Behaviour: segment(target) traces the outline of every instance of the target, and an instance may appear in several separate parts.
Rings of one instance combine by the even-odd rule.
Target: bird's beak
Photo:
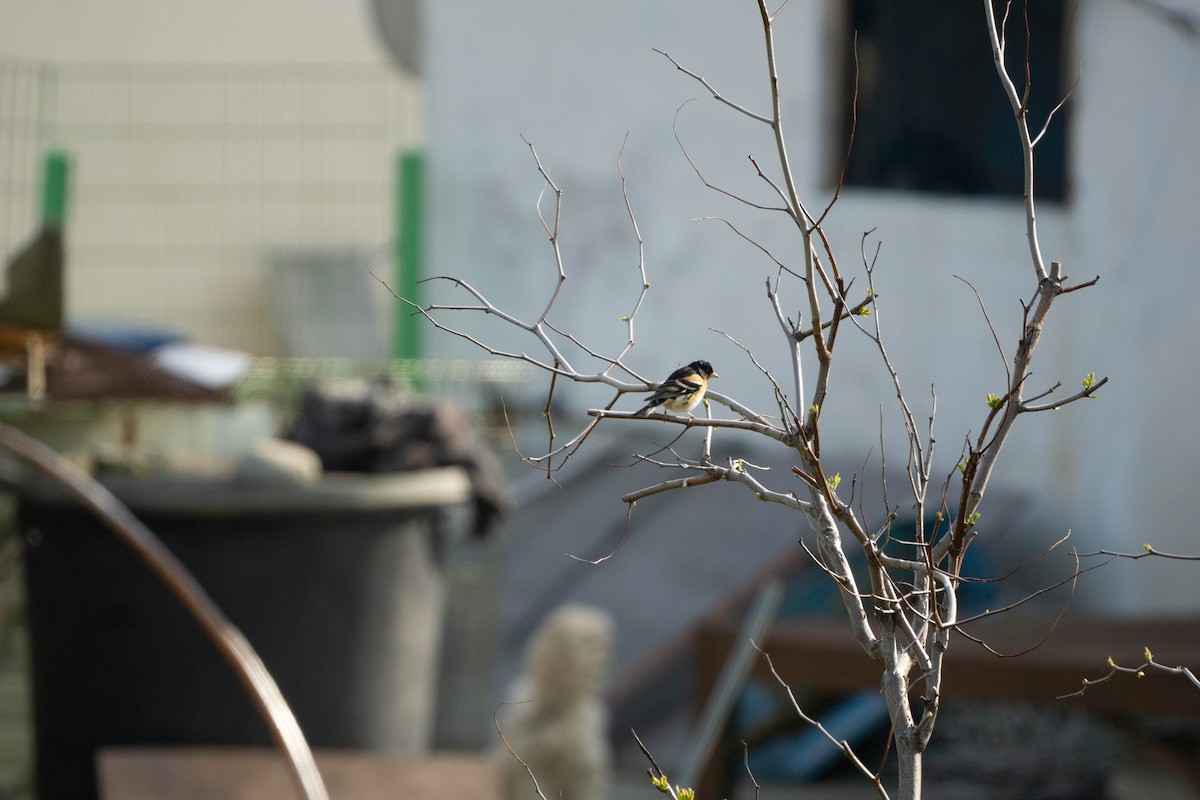
[[[716,373],[714,371],[710,377],[712,378],[716,378],[721,377]]]

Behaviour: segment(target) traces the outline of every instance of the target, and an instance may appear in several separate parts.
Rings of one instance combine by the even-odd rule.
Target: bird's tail
[[[655,404],[648,403],[634,414],[635,417],[645,417],[649,415],[651,411],[655,408]]]

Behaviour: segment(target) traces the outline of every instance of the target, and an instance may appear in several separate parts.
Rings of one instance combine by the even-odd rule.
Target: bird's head
[[[709,362],[702,360],[690,362],[689,367],[706,379],[710,378],[719,377]]]

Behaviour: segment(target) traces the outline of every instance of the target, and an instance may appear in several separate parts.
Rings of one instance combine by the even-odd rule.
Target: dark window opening
[[[859,88],[854,148],[846,167],[845,184],[946,194],[1023,196],[1022,157],[1011,107],[996,74],[981,4],[954,0],[849,0],[840,109],[840,138],[833,144],[839,169],[850,130],[855,74],[853,35],[857,30]],[[1007,26],[1006,63],[1019,92],[1025,90],[1025,14],[1029,24],[1029,128],[1034,138],[1076,77],[1073,69],[1063,82],[1064,4],[1058,0],[1013,0]],[[1066,194],[1066,138],[1070,101],[1055,114],[1048,130],[1035,149],[1035,196],[1060,201]],[[1004,4],[997,3],[999,25]]]

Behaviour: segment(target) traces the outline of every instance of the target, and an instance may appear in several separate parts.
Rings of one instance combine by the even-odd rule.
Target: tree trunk
[[[899,778],[897,800],[920,800],[922,787],[922,762],[923,754],[915,741],[909,736],[898,736],[895,743],[896,747],[899,772]]]

